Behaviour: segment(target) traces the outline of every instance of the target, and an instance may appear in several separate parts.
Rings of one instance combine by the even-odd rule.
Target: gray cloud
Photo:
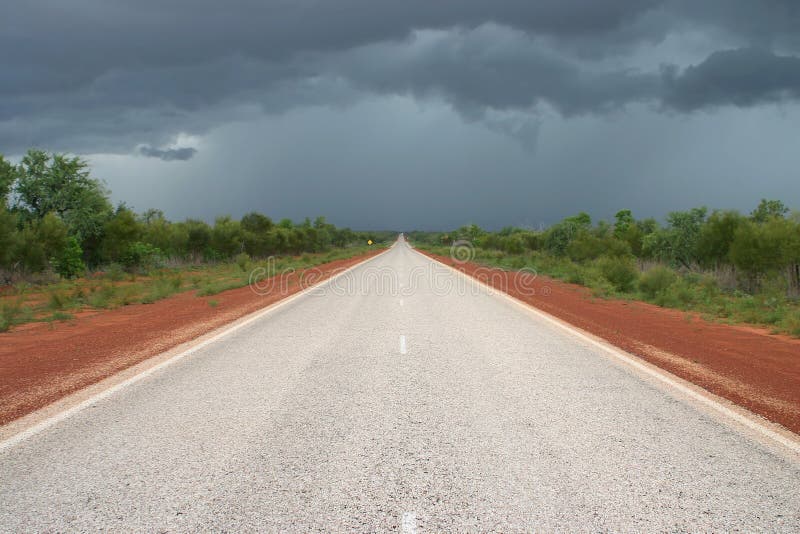
[[[748,107],[760,104],[800,98],[800,58],[791,56],[780,56],[766,50],[755,48],[743,48],[734,50],[715,52],[700,64],[686,68],[682,73],[677,73],[675,69],[669,69],[665,74],[666,94],[664,100],[667,105],[682,111],[691,111],[703,108],[725,105]]]
[[[666,158],[674,138],[652,135],[660,120],[686,122],[686,131],[668,122],[674,135],[706,144],[704,137],[723,117],[735,112],[755,121],[770,117],[762,127],[774,136],[762,138],[758,153],[785,143],[782,119],[770,115],[774,102],[792,110],[797,107],[800,52],[800,3],[795,0],[432,0],[210,0],[32,1],[7,3],[0,24],[0,67],[0,152],[15,156],[31,146],[92,155],[112,164],[108,179],[118,190],[132,194],[115,176],[165,173],[145,193],[155,200],[137,199],[145,207],[170,195],[157,189],[168,184],[212,188],[219,175],[207,170],[215,160],[224,170],[238,165],[242,183],[222,193],[247,198],[269,180],[270,210],[286,209],[289,216],[315,215],[326,196],[310,200],[307,191],[334,191],[347,199],[372,186],[377,191],[400,192],[412,173],[437,196],[414,213],[421,218],[434,209],[444,192],[455,191],[450,212],[439,221],[460,219],[458,204],[476,211],[483,200],[541,211],[543,217],[578,206],[577,200],[612,203],[621,190],[630,191],[651,176],[672,180],[661,168],[691,152],[700,170],[716,169],[688,146]],[[376,224],[390,208],[377,202],[374,209],[361,204],[344,214]],[[203,152],[170,148],[186,136],[196,136]],[[545,186],[563,179],[568,181],[569,199]],[[220,193],[212,206],[192,205],[203,216],[219,213]],[[500,195],[479,177],[496,175],[505,188]],[[403,124],[414,134],[395,136],[396,125],[406,120],[420,124]],[[550,200],[526,201],[540,189]],[[178,207],[186,196],[176,190],[170,193]],[[231,197],[228,204],[234,213],[242,206]],[[374,153],[355,146],[366,139]],[[290,146],[281,137],[294,127]],[[637,152],[626,156],[625,147],[635,144]],[[492,224],[508,212],[498,208]],[[163,161],[184,160],[184,165],[166,165]],[[739,139],[734,150],[748,153]],[[771,178],[786,176],[777,166]],[[446,129],[435,122],[446,116]]]
[[[671,66],[663,76],[659,63],[639,70],[626,65],[625,56],[643,46],[657,46],[668,34],[693,28],[723,32],[743,46],[796,46],[800,9],[793,0],[766,0],[756,6],[751,0],[510,0],[491,2],[480,0],[339,0],[267,1],[245,0],[222,4],[212,0],[197,0],[188,11],[180,0],[107,3],[77,0],[67,5],[54,0],[35,0],[8,5],[0,27],[0,48],[15,51],[0,58],[0,151],[17,152],[31,145],[83,152],[102,151],[123,153],[140,144],[161,146],[180,132],[199,134],[253,112],[279,113],[303,105],[354,103],[366,93],[407,94],[445,99],[471,121],[495,110],[529,111],[545,103],[566,116],[615,110],[635,102],[664,100],[668,107],[685,111],[724,104],[747,106],[776,100],[775,92],[793,81],[779,72],[795,58],[740,52],[738,56],[712,54],[706,61],[677,75],[686,65]],[[727,70],[728,95],[695,96]],[[773,87],[747,73],[768,70]]]
[[[157,158],[166,161],[186,161],[194,157],[197,152],[196,148],[188,147],[160,149],[144,145],[139,147],[138,153],[146,157]]]
[[[409,93],[421,98],[432,95],[444,97],[468,115],[480,114],[484,110],[530,109],[543,100],[565,115],[603,111],[642,99],[649,98],[658,91],[658,77],[629,70],[610,70],[582,68],[577,61],[565,57],[522,32],[488,23],[472,30],[419,32],[404,43],[383,43],[358,49],[333,64],[333,72],[340,73],[360,86],[372,91],[394,93]]]

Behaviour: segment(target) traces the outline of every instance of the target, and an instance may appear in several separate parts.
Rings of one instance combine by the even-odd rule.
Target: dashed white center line
[[[400,354],[406,354],[407,351],[406,346],[406,338],[403,334],[400,337]]]
[[[404,299],[400,299],[399,302],[399,304],[402,308],[404,305]]]
[[[409,534],[415,534],[417,530],[416,525],[416,514],[412,512],[405,512],[402,517],[401,526],[401,532]]]

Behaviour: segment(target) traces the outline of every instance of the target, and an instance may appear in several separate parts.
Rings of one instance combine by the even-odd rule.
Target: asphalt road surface
[[[797,532],[800,527],[800,468],[798,464],[613,361],[599,350],[504,299],[463,284],[458,276],[399,242],[393,249],[338,279],[334,286],[302,296],[258,320],[0,452],[0,531],[17,531],[376,530],[423,531],[616,530],[758,530]]]

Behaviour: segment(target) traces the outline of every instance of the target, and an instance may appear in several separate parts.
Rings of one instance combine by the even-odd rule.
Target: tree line
[[[751,213],[743,214],[735,210],[709,210],[705,207],[668,213],[664,225],[652,218],[635,219],[631,210],[625,209],[617,212],[613,222],[601,221],[594,223],[589,215],[583,212],[565,219],[542,231],[508,227],[498,232],[488,232],[475,225],[465,226],[453,232],[433,234],[411,232],[410,238],[445,245],[456,239],[468,239],[476,246],[509,254],[521,254],[532,251],[570,260],[578,264],[606,261],[606,265],[624,265],[631,271],[637,261],[640,270],[645,270],[646,264],[658,263],[678,271],[717,273],[730,288],[756,294],[767,281],[781,284],[789,297],[800,297],[800,214],[792,213],[781,201],[763,199]]]
[[[390,233],[365,233],[337,227],[321,217],[296,224],[288,218],[275,222],[263,213],[251,212],[238,220],[228,216],[217,217],[213,225],[197,219],[170,222],[161,211],[153,209],[138,214],[123,203],[113,207],[107,188],[90,174],[88,163],[81,158],[31,149],[16,166],[0,155],[0,269],[5,279],[50,271],[69,278],[104,265],[119,264],[128,268],[137,268],[169,259],[183,261],[220,261],[243,253],[255,258],[277,255],[324,251],[330,248],[387,239]]]

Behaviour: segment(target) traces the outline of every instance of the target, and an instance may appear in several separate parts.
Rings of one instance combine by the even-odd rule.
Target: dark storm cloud
[[[695,66],[689,67],[679,74],[672,69],[665,74],[667,92],[665,98],[666,104],[682,111],[692,111],[702,108],[725,105],[747,107],[759,104],[800,98],[800,57],[780,56],[766,50],[755,48],[743,48],[739,49],[716,52],[703,62]]]
[[[174,148],[160,149],[144,145],[144,146],[139,147],[139,154],[140,154],[146,157],[158,158],[164,161],[186,161],[192,158],[197,152],[195,148],[190,147]]]
[[[799,44],[800,3],[793,0],[536,0],[403,0],[235,0],[141,0],[134,2],[35,0],[4,5],[0,34],[0,151],[18,152],[31,144],[61,150],[129,153],[137,145],[165,146],[180,132],[198,134],[257,113],[281,113],[299,106],[351,104],[369,93],[409,95],[444,99],[470,120],[485,120],[494,111],[530,111],[545,103],[566,116],[606,112],[637,102],[652,102],[683,111],[727,104],[748,106],[796,96],[791,75],[779,72],[783,68],[793,69]],[[633,69],[625,63],[628,55],[687,29],[725,34],[726,46],[761,47],[766,53],[715,53],[691,69],[685,63],[662,70],[660,61]],[[722,90],[713,85],[717,79],[729,85]],[[752,79],[768,72],[770,80]]]
[[[576,63],[536,43],[524,33],[492,24],[487,24],[472,30],[420,32],[405,43],[386,43],[358,49],[334,64],[334,72],[343,73],[347,78],[372,91],[392,93],[409,93],[421,98],[430,95],[443,97],[453,103],[457,109],[469,115],[480,115],[481,110],[488,108],[496,110],[530,109],[543,100],[565,115],[601,111],[650,97],[658,91],[659,77],[630,70],[600,70],[584,69]]]

